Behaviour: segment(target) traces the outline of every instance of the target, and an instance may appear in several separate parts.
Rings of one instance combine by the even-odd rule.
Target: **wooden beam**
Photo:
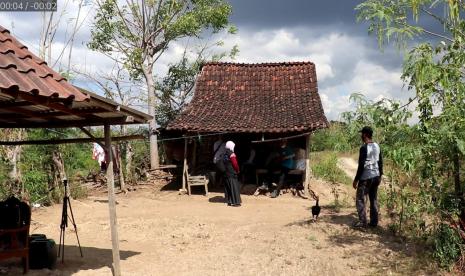
[[[35,112],[23,109],[19,107],[6,107],[2,109],[13,111],[17,113],[22,113],[20,114],[9,113],[1,114],[0,115],[3,119],[44,119],[57,117],[62,116],[69,116],[70,114],[63,112],[47,111]],[[106,110],[100,109],[74,109],[74,113],[79,114],[91,114],[107,112]],[[56,118],[58,121],[63,119]]]
[[[83,143],[87,143],[98,142],[104,149],[105,147],[103,143],[104,138],[93,138],[73,138],[67,139],[45,140],[38,140],[16,141],[0,141],[0,145],[8,146],[29,145],[51,145],[62,144]],[[112,141],[118,141],[139,140],[143,140],[147,138],[142,135],[130,135],[128,136],[123,136],[113,137]]]
[[[29,102],[38,105],[53,109],[72,115],[87,119],[100,120],[102,118],[93,114],[81,114],[77,113],[72,109],[73,101],[68,99],[54,98],[41,96],[37,96],[17,91],[1,90],[2,93],[8,95],[16,100],[21,100]],[[93,94],[91,102],[95,107],[104,109],[110,112],[117,112],[123,118],[131,123],[147,123],[147,119],[143,117],[144,113],[134,110],[134,113],[119,110],[127,108],[109,100],[97,95]]]
[[[113,269],[113,275],[117,276],[121,276],[120,262],[119,241],[117,226],[117,222],[116,207],[115,199],[114,182],[113,161],[111,141],[111,130],[109,124],[104,124],[104,131],[106,151],[107,174],[108,196],[110,219],[110,224],[112,243]]]
[[[5,102],[0,102],[0,109],[2,109],[12,107],[22,107],[34,105],[33,103],[26,101],[3,101]]]
[[[71,120],[65,120],[49,122],[25,122],[17,123],[19,122],[5,123],[0,123],[0,128],[57,128],[78,127],[97,126],[101,126],[105,124],[115,125],[134,124],[142,124],[141,122],[128,120],[128,118],[100,118],[98,119],[93,119]]]
[[[88,119],[97,119],[101,118],[92,114],[80,114],[73,111],[72,106],[72,99],[71,101],[63,99],[62,101],[58,102],[53,100],[53,98],[49,97],[36,96],[26,93],[16,92],[2,91],[5,93],[12,96],[16,99],[21,99],[32,103],[63,112],[67,114],[76,116]]]
[[[95,143],[99,144],[102,148],[105,148],[105,145],[100,141],[88,130],[83,127],[79,127],[81,128],[79,129],[92,139]]]
[[[307,136],[312,134],[312,132],[308,132],[310,133],[305,133],[291,136],[283,137],[282,138],[270,139],[264,140],[264,136],[262,136],[262,140],[256,141],[251,141],[251,143],[262,143],[273,142],[285,140],[292,139],[300,137]]]

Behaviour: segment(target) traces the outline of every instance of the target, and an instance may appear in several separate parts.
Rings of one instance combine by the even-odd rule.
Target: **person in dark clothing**
[[[375,227],[378,225],[378,208],[377,193],[383,172],[383,162],[380,147],[378,144],[372,141],[373,129],[367,126],[361,130],[361,138],[364,144],[361,146],[359,154],[358,169],[353,184],[354,189],[356,189],[356,205],[359,221],[354,224],[355,227],[364,227],[368,226]],[[370,223],[367,225],[366,210],[366,195],[368,195],[370,202]]]
[[[241,206],[240,187],[238,180],[239,168],[236,155],[235,156],[234,150],[235,144],[231,141],[227,141],[225,148],[225,152],[223,156],[223,160],[225,169],[224,175],[225,187],[225,199],[228,206],[232,206],[236,207]]]
[[[277,187],[276,188],[271,195],[272,198],[276,198],[279,194],[281,189],[288,177],[289,171],[293,169],[295,166],[294,158],[295,156],[294,151],[288,146],[287,141],[288,140],[283,140],[281,141],[280,150],[280,161],[281,159],[280,168],[280,174]]]

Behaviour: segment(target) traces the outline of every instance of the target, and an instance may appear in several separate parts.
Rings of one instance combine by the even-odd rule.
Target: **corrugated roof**
[[[318,91],[315,65],[310,62],[287,62],[283,63],[242,64],[232,63],[209,63],[204,66],[196,84],[195,93],[191,103],[181,115],[168,125],[167,129],[198,132],[262,132],[266,133],[283,132],[296,132],[311,131],[328,126]]]
[[[66,79],[52,69],[42,60],[29,51],[27,47],[20,43],[17,39],[12,36],[8,30],[0,26],[0,89],[13,90],[34,95],[72,100],[77,101],[84,101],[89,99],[89,96],[81,92],[66,81]]]

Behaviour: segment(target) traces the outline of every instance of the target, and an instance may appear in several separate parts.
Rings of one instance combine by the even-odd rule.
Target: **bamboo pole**
[[[310,182],[311,176],[310,157],[310,152],[311,138],[310,140],[311,134],[308,134],[306,137],[306,160],[305,179],[305,185],[304,189],[306,192],[310,192]]]
[[[186,192],[186,183],[187,173],[186,175],[187,167],[187,147],[188,141],[187,143],[187,138],[183,141],[185,141],[184,152],[183,172],[182,177],[182,188],[181,192]]]
[[[120,263],[119,240],[118,236],[117,225],[116,206],[115,201],[114,180],[112,148],[111,145],[111,134],[110,125],[105,124],[104,129],[105,142],[106,150],[107,173],[108,196],[110,219],[110,224],[112,243],[113,267],[113,275],[117,276],[121,276]]]
[[[88,143],[97,142],[101,144],[100,142],[105,140],[105,138],[71,138],[69,139],[44,140],[37,140],[15,141],[0,141],[0,145],[10,146],[29,145],[47,145],[51,144],[54,145],[59,144],[82,143]],[[128,136],[122,136],[114,137],[111,141],[119,141],[138,140],[142,140],[147,139],[142,135],[130,135]]]

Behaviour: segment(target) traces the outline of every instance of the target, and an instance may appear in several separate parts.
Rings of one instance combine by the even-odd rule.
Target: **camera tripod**
[[[81,256],[82,258],[83,256],[82,249],[80,243],[78,235],[77,228],[74,217],[69,196],[68,187],[68,183],[67,179],[63,179],[64,189],[63,205],[62,210],[62,214],[60,228],[60,241],[58,251],[58,257],[59,257],[61,253],[62,263],[64,263],[64,252],[65,230],[67,226],[68,228],[68,219],[69,219],[74,227]],[[68,207],[69,205],[70,214],[71,216],[68,215]]]

